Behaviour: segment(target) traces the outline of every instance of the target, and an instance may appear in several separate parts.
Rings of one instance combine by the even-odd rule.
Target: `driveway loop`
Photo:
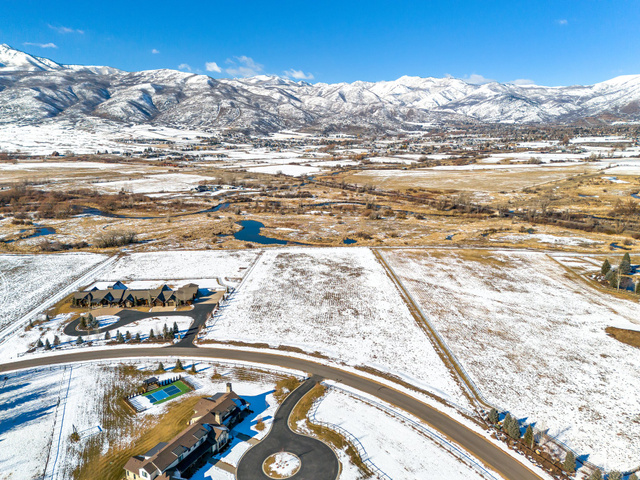
[[[310,377],[288,396],[276,412],[270,432],[262,441],[247,451],[239,462],[236,475],[237,480],[261,480],[277,478],[294,478],[298,480],[335,480],[338,476],[340,468],[338,460],[333,450],[320,440],[307,436],[294,433],[289,427],[288,420],[293,409],[303,396],[311,390],[319,379],[315,377]],[[294,474],[279,477],[266,475],[263,468],[266,461],[271,457],[285,452],[296,456],[300,462],[299,470]]]

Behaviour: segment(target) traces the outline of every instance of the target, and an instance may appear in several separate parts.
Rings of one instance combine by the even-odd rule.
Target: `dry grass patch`
[[[122,381],[114,385],[104,393],[102,401],[102,422],[103,434],[90,437],[79,452],[80,462],[73,472],[74,480],[119,480],[123,478],[123,467],[131,456],[143,453],[153,447],[159,442],[169,440],[184,429],[192,415],[194,406],[201,397],[185,398],[179,402],[167,406],[165,412],[158,416],[143,416],[132,413],[123,400],[124,395],[131,393],[147,373],[139,371],[132,365],[118,368],[119,377]],[[102,454],[106,447],[106,454]]]
[[[615,327],[606,327],[605,332],[610,336],[621,342],[635,347],[640,349],[640,331],[628,330]]]

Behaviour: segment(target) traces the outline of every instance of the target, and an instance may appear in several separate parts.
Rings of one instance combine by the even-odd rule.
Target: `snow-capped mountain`
[[[336,84],[296,82],[283,78],[263,75],[241,79],[214,79],[207,76],[166,69],[135,72],[127,72],[110,67],[62,65],[48,59],[31,55],[0,44],[0,123],[36,123],[56,121],[75,122],[108,121],[127,124],[150,123],[168,126],[210,128],[234,128],[265,132],[296,128],[324,130],[340,130],[348,128],[377,129],[414,129],[424,124],[484,122],[489,123],[566,123],[589,119],[593,121],[640,121],[640,76],[625,76],[589,86],[553,87],[491,83],[477,85],[453,78],[425,78],[405,76],[393,81],[341,83]]]

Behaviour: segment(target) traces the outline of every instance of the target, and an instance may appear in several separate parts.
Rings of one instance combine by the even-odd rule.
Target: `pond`
[[[342,243],[348,245],[357,243],[357,240],[352,239],[348,238],[345,238]]]
[[[41,236],[43,236],[57,233],[53,227],[38,227],[31,235],[18,239],[5,241],[4,243],[12,243],[18,240],[24,240]],[[29,229],[24,229],[19,231],[19,233],[24,233]]]
[[[285,245],[289,243],[289,242],[282,240],[264,236],[260,234],[260,230],[264,227],[264,224],[260,222],[252,220],[242,220],[244,221],[235,222],[243,227],[240,231],[234,233],[234,237],[238,240],[252,242],[267,245],[274,245],[272,244]]]

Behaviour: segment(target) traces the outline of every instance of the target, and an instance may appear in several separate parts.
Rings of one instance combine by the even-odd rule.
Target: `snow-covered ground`
[[[460,405],[466,405],[466,401],[455,381],[434,350],[428,338],[419,327],[407,308],[395,286],[370,250],[365,248],[285,248],[265,251],[246,281],[225,306],[221,308],[214,324],[206,329],[205,338],[221,342],[233,340],[251,343],[267,343],[272,346],[286,345],[299,348],[310,353],[319,352],[338,362],[369,367],[400,377],[406,381]]]
[[[484,476],[471,466],[472,457],[461,450],[455,455],[446,450],[423,432],[427,430],[439,438],[443,438],[417,419],[390,415],[391,406],[373,401],[367,402],[364,397],[356,397],[343,390],[328,389],[327,394],[317,403],[317,409],[312,414],[311,421],[317,420],[340,427],[358,440],[366,452],[366,456],[373,465],[392,478],[406,480],[437,480],[444,479],[477,480],[492,477]],[[355,480],[360,477],[349,475],[341,475],[341,480]],[[502,478],[496,473],[490,472],[494,478]]]
[[[157,279],[166,280],[204,278],[219,278],[226,284],[233,284],[235,280],[241,278],[258,254],[258,250],[244,251],[170,251],[143,253],[134,253],[123,257],[116,262],[113,267],[101,274],[101,279],[105,281],[122,281],[126,284],[131,281]]]
[[[285,164],[283,165],[274,165],[254,167],[248,168],[247,170],[252,172],[268,174],[283,174],[293,176],[299,176],[313,174],[322,170],[316,166],[293,165]]]
[[[179,173],[181,174],[162,174],[149,176],[140,179],[95,183],[93,186],[102,190],[113,192],[118,192],[122,190],[137,194],[142,194],[164,192],[174,192],[189,191],[198,185],[202,182],[210,182],[215,179],[198,175]]]
[[[635,348],[621,343],[605,334],[605,327],[613,325],[621,328],[638,329],[640,309],[637,303],[620,299],[594,289],[567,274],[563,268],[543,253],[503,252],[435,252],[425,249],[385,251],[385,256],[488,400],[563,441],[594,463],[612,469],[625,470],[636,466],[640,451],[640,430],[637,413],[640,409],[640,397],[632,393],[640,390],[640,358]]]
[[[84,253],[62,253],[64,254],[32,255],[0,255],[0,328],[6,327],[52,296],[58,294],[90,269],[108,258],[103,255]]]
[[[39,477],[43,474],[49,451],[48,444],[52,440],[57,401],[62,387],[63,370],[41,370],[41,371],[0,381],[0,442],[3,447],[0,451],[0,479],[5,480],[26,480]]]
[[[225,288],[215,278],[199,279],[193,278],[191,279],[167,280],[137,280],[127,281],[125,285],[130,289],[149,289],[158,288],[165,284],[167,284],[174,289],[177,289],[190,283],[196,284],[200,289],[219,290]],[[85,291],[89,291],[95,288],[102,289],[106,289],[112,286],[116,282],[112,281],[98,281],[86,288]]]
[[[541,243],[556,245],[577,246],[589,246],[604,243],[602,242],[582,237],[564,236],[559,236],[547,234],[512,234],[508,235],[499,236],[490,239],[491,241],[504,242],[512,242],[520,245],[523,241],[532,240]]]
[[[119,365],[94,363],[70,367],[19,372],[0,382],[0,441],[4,447],[0,451],[0,480],[29,480],[42,474],[45,464],[49,466],[47,471],[51,472],[54,464],[59,478],[72,478],[72,472],[79,462],[80,452],[90,437],[97,436],[104,452],[122,442],[133,442],[140,432],[135,430],[137,424],[160,421],[171,401],[153,407],[137,416],[138,421],[121,431],[108,431],[103,428],[104,401],[110,401],[108,394],[114,387],[131,389],[136,382],[118,372]],[[250,403],[253,413],[233,430],[261,439],[269,430],[277,404],[272,394],[276,378],[268,374],[256,377],[253,381],[239,381],[234,378],[235,367],[222,363],[197,363],[197,375],[185,374],[198,389],[179,397],[211,395],[224,390],[226,382],[232,382],[233,389]],[[135,364],[139,370],[156,368],[158,359]],[[72,443],[69,438],[75,426],[82,439],[77,443]],[[259,417],[263,419],[266,428],[260,433],[254,428]],[[223,377],[212,382],[211,375],[214,370]],[[171,377],[176,374],[169,371],[160,378]],[[238,449],[233,455],[241,456]],[[167,368],[173,366],[165,362]]]

